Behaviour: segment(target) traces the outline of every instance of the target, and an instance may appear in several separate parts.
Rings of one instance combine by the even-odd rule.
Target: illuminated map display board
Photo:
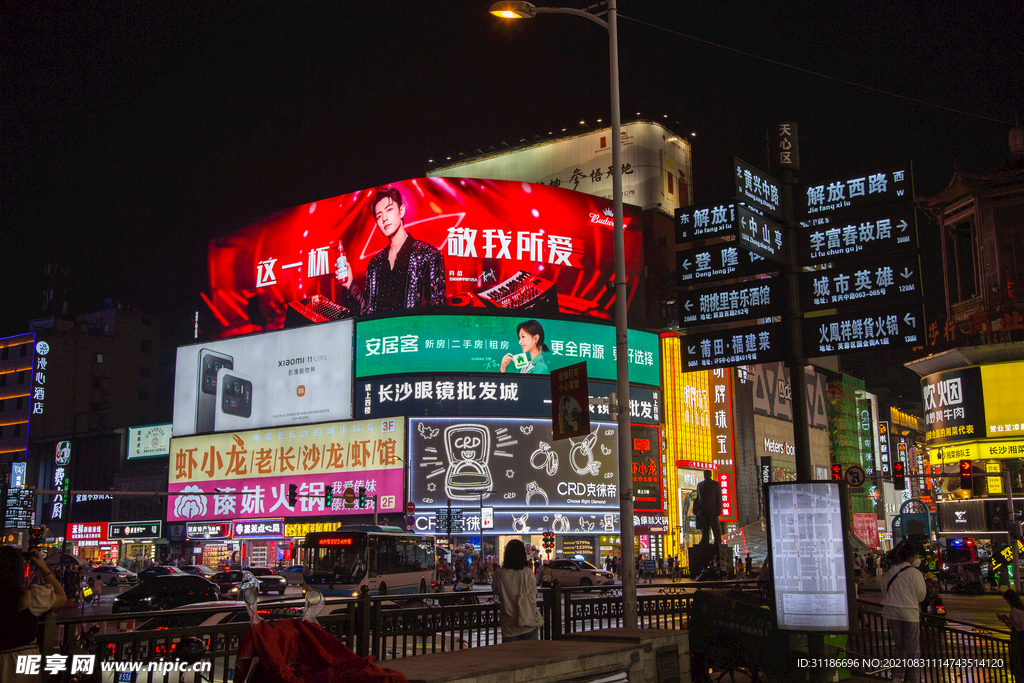
[[[839,482],[786,482],[767,485],[769,552],[775,590],[775,607],[777,628],[788,631],[836,633],[848,631],[855,615],[855,605],[847,559],[853,556],[845,530],[851,527],[847,515],[846,494]]]

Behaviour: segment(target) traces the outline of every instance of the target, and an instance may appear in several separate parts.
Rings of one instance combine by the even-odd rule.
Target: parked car
[[[112,607],[112,613],[138,612],[160,610],[166,610],[185,605],[217,601],[219,598],[217,586],[204,578],[179,572],[175,574],[154,575],[133,588],[116,597]]]
[[[182,571],[189,574],[200,576],[207,579],[211,579],[216,572],[204,565],[185,565],[181,567]]]
[[[283,575],[285,578],[288,585],[298,585],[300,586],[306,583],[307,575],[304,565],[291,565],[283,571]]]
[[[266,593],[275,592],[284,596],[287,585],[287,580],[283,577],[279,575],[272,569],[268,567],[250,567],[249,572],[256,577],[260,585],[260,593]]]
[[[567,559],[557,559],[546,563],[551,569],[553,580],[558,580],[562,586],[599,586],[612,584],[615,580],[614,574],[600,569],[586,561]],[[541,581],[543,570],[538,575],[538,583]]]
[[[162,576],[176,574],[177,576],[185,573],[176,567],[170,566],[159,566],[155,565],[138,572],[138,580],[143,582],[157,576]]]
[[[218,588],[221,595],[232,598],[236,598],[239,594],[239,584],[248,581],[259,582],[254,575],[246,570],[229,570],[231,571],[220,572],[214,575],[211,580]]]
[[[121,584],[127,585],[129,582],[128,576],[126,572],[119,571],[121,568],[115,566],[105,565],[100,565],[95,567],[87,572],[87,577],[92,581],[99,579],[104,585],[111,586],[115,586]]]

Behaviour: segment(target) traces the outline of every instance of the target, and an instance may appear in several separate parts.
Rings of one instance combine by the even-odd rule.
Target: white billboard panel
[[[521,181],[556,186],[608,199],[612,198],[611,155],[611,127],[571,137],[538,143],[528,148],[499,153],[436,169],[428,173],[428,177],[466,177]],[[692,165],[690,143],[657,123],[649,122],[636,122],[621,125],[623,201],[645,209],[658,209],[672,216],[675,208],[690,205],[692,196]]]
[[[352,350],[354,323],[348,320],[181,347],[177,351],[172,428],[173,437],[232,430],[256,429],[351,419]]]
[[[129,428],[129,435],[127,451],[127,460],[146,458],[167,456],[169,452],[171,433],[171,424],[157,424]]]

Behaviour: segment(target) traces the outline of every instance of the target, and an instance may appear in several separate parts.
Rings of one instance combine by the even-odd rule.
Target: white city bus
[[[396,527],[368,526],[345,526],[336,531],[310,533],[306,535],[302,552],[307,584],[329,596],[358,597],[362,586],[367,586],[371,595],[385,595],[427,593],[434,582],[436,569],[435,544],[433,537],[408,533]]]

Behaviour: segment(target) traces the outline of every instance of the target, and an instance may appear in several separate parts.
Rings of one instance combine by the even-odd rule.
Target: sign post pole
[[[1014,573],[1014,590],[1019,594],[1022,584],[1021,577],[1018,541],[1013,534],[1009,534],[1009,544],[1012,549],[1012,553]],[[1004,484],[1007,494],[1007,505],[1008,519],[1010,524],[1016,524],[1016,517],[1014,508],[1011,477],[1010,470],[1003,471]]]

